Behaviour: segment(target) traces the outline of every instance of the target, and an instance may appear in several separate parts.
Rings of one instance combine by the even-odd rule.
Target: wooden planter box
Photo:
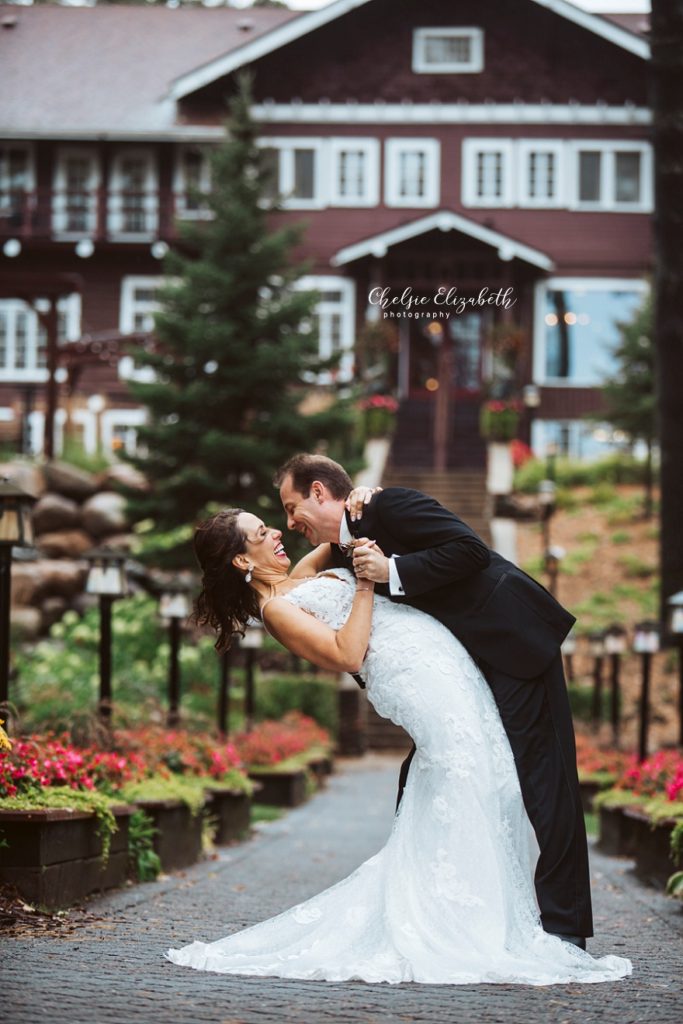
[[[626,808],[623,813],[633,829],[634,841],[635,873],[643,881],[657,887],[664,887],[670,876],[677,870],[670,852],[670,841],[671,833],[676,823],[675,819],[666,819],[653,826],[648,816],[640,808]]]
[[[248,832],[250,826],[252,797],[242,792],[234,792],[208,787],[206,791],[207,795],[208,811],[216,825],[213,838],[215,843],[219,845],[228,843],[241,838]]]
[[[102,860],[102,840],[97,834],[98,821],[94,814],[60,808],[0,811],[0,836],[9,846],[0,848],[0,880],[15,886],[25,900],[53,909],[66,907],[95,892],[122,885],[126,879],[128,864],[128,833],[129,819],[135,808],[123,805],[112,808],[119,829],[113,834],[107,864]]]
[[[593,809],[593,800],[595,796],[605,788],[596,782],[590,781],[580,781],[579,786],[581,801],[584,813],[592,813]]]
[[[307,797],[306,786],[306,774],[304,770],[286,771],[264,770],[249,772],[249,777],[261,784],[258,799],[260,803],[288,807],[294,807],[304,803]]]
[[[626,809],[621,807],[612,807],[608,808],[603,806],[599,810],[599,833],[598,848],[604,853],[614,856],[635,857],[637,840],[634,819],[626,816]]]
[[[166,872],[187,867],[197,862],[201,854],[202,844],[203,813],[193,816],[187,805],[178,800],[136,800],[137,806],[150,816],[157,831],[154,837],[154,849],[161,861],[162,870]]]
[[[326,784],[328,776],[333,773],[333,759],[329,756],[322,756],[309,762],[308,766],[312,772],[319,787],[323,787]]]

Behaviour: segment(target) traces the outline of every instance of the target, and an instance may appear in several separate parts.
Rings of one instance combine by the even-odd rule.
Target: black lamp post
[[[577,648],[577,638],[572,630],[566,637],[561,646],[561,652],[564,657],[566,665],[566,673],[568,681],[573,683],[575,678],[573,659]]]
[[[248,621],[244,636],[240,639],[240,646],[245,652],[245,728],[248,733],[253,728],[255,704],[254,669],[256,653],[263,645],[263,628],[260,621],[252,618]]]
[[[9,697],[10,616],[12,551],[14,547],[31,547],[33,542],[31,515],[31,508],[36,499],[15,485],[7,477],[1,477],[0,482],[0,705],[6,704]]]
[[[556,497],[556,486],[553,480],[547,479],[539,482],[538,495],[538,499],[540,507],[541,517],[543,551],[544,559],[547,551],[550,549],[550,521],[555,511]]]
[[[175,580],[165,588],[160,597],[160,616],[168,623],[170,648],[168,686],[168,712],[167,721],[170,728],[178,725],[180,718],[180,696],[181,684],[179,662],[179,654],[182,625],[190,613],[189,585],[182,580]]]
[[[591,716],[594,727],[598,727],[602,719],[603,664],[605,653],[605,635],[603,631],[595,631],[589,635],[589,644],[590,652],[594,659],[593,681],[594,680],[592,699]]]
[[[636,625],[634,634],[633,647],[634,653],[641,655],[642,663],[642,679],[639,714],[639,741],[638,752],[639,760],[643,761],[647,756],[647,743],[649,724],[649,705],[651,666],[652,655],[658,652],[660,647],[660,633],[658,623],[646,621]]]
[[[100,671],[99,715],[105,724],[109,724],[112,712],[111,662],[112,656],[112,610],[113,602],[127,593],[127,583],[124,565],[126,554],[120,550],[104,548],[98,548],[85,553],[90,565],[86,588],[87,593],[97,595],[99,599],[100,619],[99,663]]]
[[[553,596],[557,596],[557,584],[561,562],[566,553],[564,548],[556,545],[552,545],[545,550],[545,567],[548,578],[548,589]]]
[[[678,650],[679,684],[678,703],[679,725],[679,744],[683,746],[683,591],[679,591],[667,599],[667,633],[672,636]]]
[[[618,748],[619,742],[621,702],[620,687],[620,676],[621,658],[627,648],[627,634],[625,629],[617,624],[612,624],[605,632],[604,640],[605,654],[610,658],[611,668],[610,678],[611,692],[610,714],[614,745]]]

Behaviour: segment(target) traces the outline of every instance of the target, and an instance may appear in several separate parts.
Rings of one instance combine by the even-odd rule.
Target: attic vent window
[[[415,73],[477,73],[482,71],[484,65],[483,42],[483,31],[478,28],[452,28],[439,27],[415,29],[413,36],[413,55],[412,68]]]

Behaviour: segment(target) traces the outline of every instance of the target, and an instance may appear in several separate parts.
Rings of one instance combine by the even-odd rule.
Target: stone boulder
[[[110,549],[120,550],[130,554],[138,538],[132,533],[122,533],[120,534],[113,534],[107,537],[102,543],[102,547]]]
[[[65,597],[55,595],[47,598],[41,603],[40,610],[43,630],[48,630],[52,625],[61,620],[69,605]]]
[[[112,534],[119,534],[126,531],[127,523],[125,512],[126,502],[123,496],[115,492],[109,491],[103,491],[88,499],[83,506],[83,524],[88,533],[99,539]]]
[[[27,606],[36,602],[40,593],[43,580],[43,575],[39,561],[13,561],[11,572],[11,603],[13,607]]]
[[[41,613],[38,608],[28,607],[16,607],[11,609],[10,622],[11,632],[15,638],[21,641],[31,641],[37,639],[41,632],[43,622]]]
[[[49,489],[65,497],[81,502],[95,494],[97,490],[97,483],[95,475],[64,462],[54,461],[45,465],[45,475]]]
[[[117,463],[110,466],[97,477],[98,487],[103,490],[108,490],[117,485],[139,492],[145,492],[150,489],[150,485],[146,477],[139,471],[127,463]]]
[[[0,464],[0,477],[7,477],[17,486],[34,497],[39,497],[46,491],[46,483],[42,467],[36,465],[29,462],[14,461]]]
[[[78,505],[72,500],[53,493],[46,493],[36,504],[33,511],[33,527],[36,535],[66,530],[72,530],[81,526],[81,514]]]
[[[37,545],[41,554],[50,558],[79,558],[87,551],[95,546],[94,539],[82,530],[66,530],[41,534]]]
[[[54,596],[70,598],[81,592],[85,585],[88,573],[88,563],[84,561],[56,560],[40,560],[34,563],[41,571],[41,583],[39,591],[40,599]]]

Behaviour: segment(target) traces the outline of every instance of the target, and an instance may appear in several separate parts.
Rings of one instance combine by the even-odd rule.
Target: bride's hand
[[[345,503],[345,507],[349,511],[351,520],[353,523],[362,517],[364,506],[368,504],[374,494],[378,493],[383,488],[379,487],[371,488],[363,486],[358,486],[351,491]]]
[[[375,542],[365,537],[355,541],[353,549],[353,567],[357,577],[373,581],[375,583],[384,583],[389,582],[389,560]]]

